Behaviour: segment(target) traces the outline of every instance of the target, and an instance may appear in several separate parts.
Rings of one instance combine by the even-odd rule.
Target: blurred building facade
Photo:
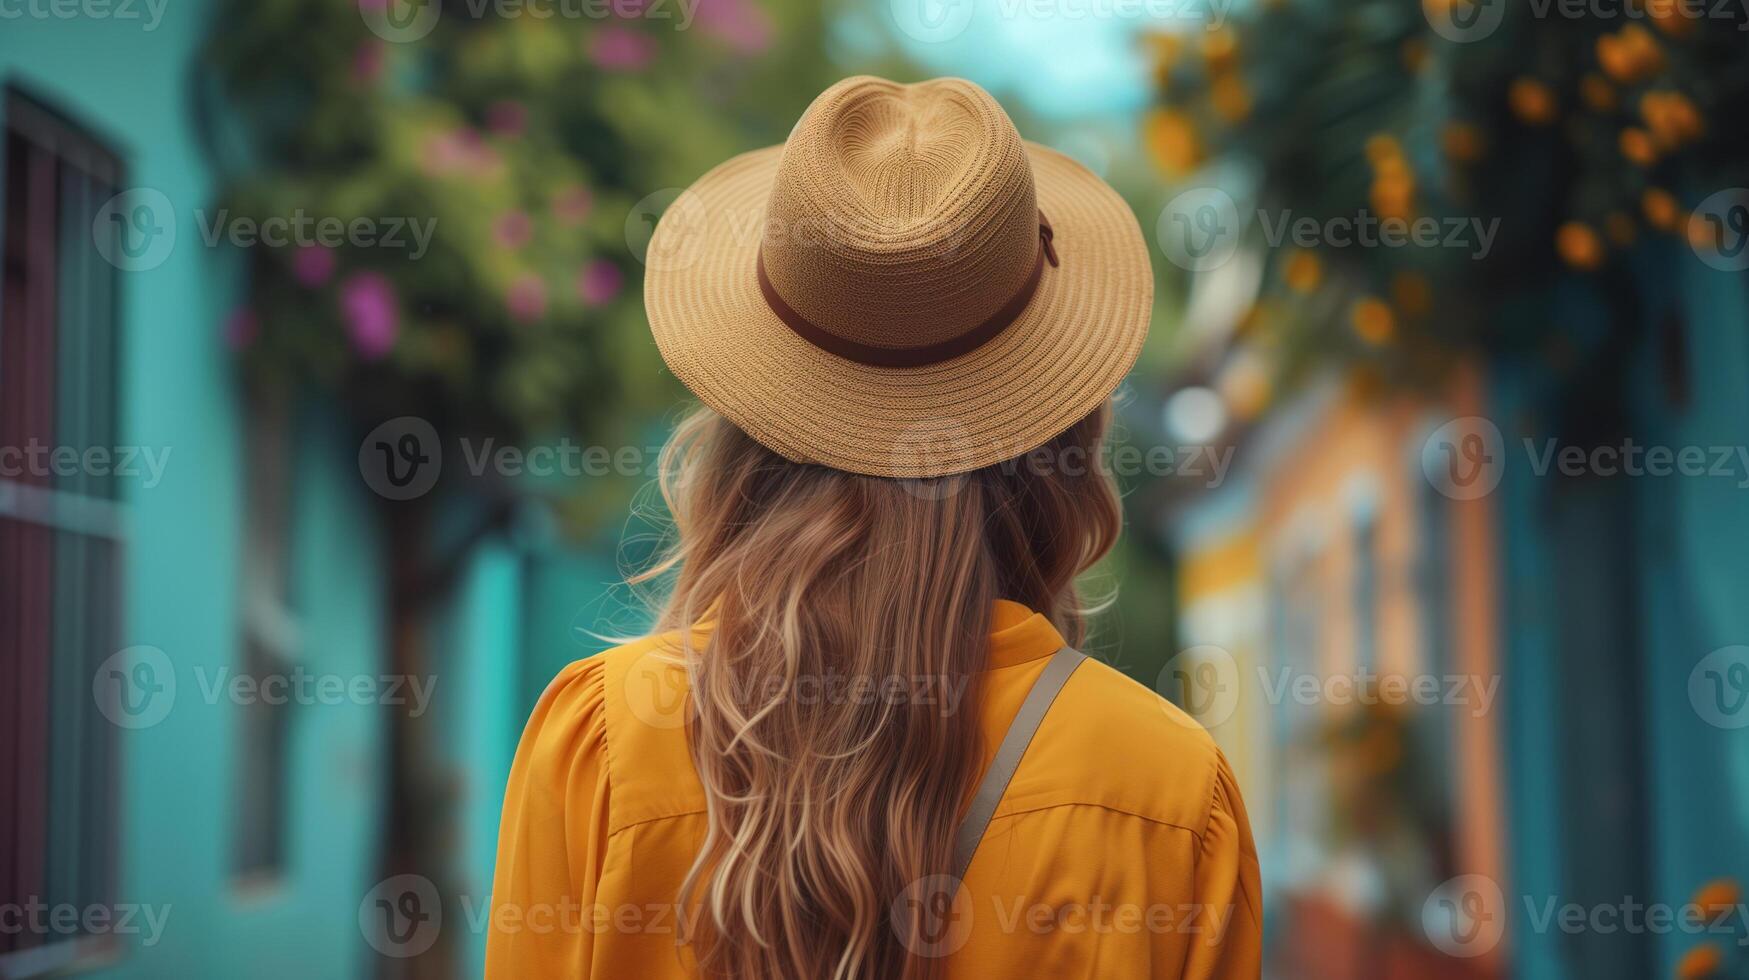
[[[1708,937],[1669,927],[1562,928],[1549,912],[1683,905],[1707,882],[1742,879],[1749,856],[1749,738],[1695,698],[1700,660],[1744,636],[1741,594],[1746,529],[1739,473],[1663,479],[1600,470],[1565,476],[1536,462],[1549,448],[1702,447],[1710,460],[1743,444],[1745,342],[1743,281],[1695,263],[1681,249],[1647,249],[1636,268],[1635,308],[1612,307],[1582,289],[1559,288],[1520,316],[1557,318],[1572,342],[1528,355],[1491,356],[1457,368],[1446,390],[1403,394],[1355,384],[1338,371],[1226,433],[1237,460],[1221,486],[1166,500],[1166,527],[1179,561],[1180,655],[1195,665],[1222,661],[1207,684],[1236,683],[1239,697],[1224,701],[1184,679],[1181,693],[1232,755],[1252,806],[1270,897],[1273,971],[1291,977],[1487,977],[1568,978],[1674,976],[1679,959]],[[1392,675],[1429,680],[1441,694],[1436,704],[1400,695],[1391,709],[1352,695]],[[1653,325],[1619,350],[1587,348],[1612,315]],[[1461,439],[1488,426],[1499,430],[1479,456]],[[1302,697],[1285,681],[1312,678]]]
[[[375,501],[353,465],[357,438],[326,404],[281,402],[241,386],[225,331],[242,287],[242,257],[201,240],[215,181],[200,142],[216,121],[198,118],[191,92],[209,26],[204,3],[169,4],[144,45],[139,20],[93,17],[6,20],[0,38],[4,303],[0,305],[0,444],[132,451],[163,462],[161,473],[44,473],[14,466],[0,481],[0,903],[128,914],[138,930],[27,927],[0,935],[0,975],[355,977],[396,971],[397,962],[372,945],[366,898],[381,875],[387,778],[385,706],[365,699],[231,694],[237,680],[380,681],[387,625]],[[436,654],[430,700],[454,794],[453,891],[443,896],[462,976],[479,974],[503,780],[528,708],[562,663],[605,645],[578,631],[577,595],[599,594],[614,576],[610,549],[567,553],[495,537],[473,555],[451,596],[429,616]],[[172,205],[122,214],[142,252],[106,258],[98,246],[106,203],[130,189],[151,189]],[[174,232],[174,247],[150,257],[152,236]]]

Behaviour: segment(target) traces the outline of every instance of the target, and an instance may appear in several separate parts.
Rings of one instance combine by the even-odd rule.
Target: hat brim
[[[1147,246],[1128,205],[1098,177],[1062,153],[1027,143],[1039,207],[1051,223],[1060,266],[1048,267],[1025,312],[989,342],[957,358],[925,366],[896,368],[865,365],[828,352],[797,336],[765,303],[755,273],[764,212],[783,147],[770,147],[734,157],[704,175],[668,208],[650,240],[646,255],[645,304],[655,341],[670,370],[705,403],[784,458],[869,475],[918,479],[965,472],[1022,455],[1049,441],[1097,408],[1121,382],[1141,351],[1152,309],[1153,281]]]

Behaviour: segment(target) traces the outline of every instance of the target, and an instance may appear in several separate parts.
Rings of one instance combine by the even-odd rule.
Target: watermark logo
[[[443,915],[442,903],[436,887],[428,878],[414,874],[402,874],[381,881],[365,895],[359,906],[358,921],[363,936],[373,949],[385,956],[402,959],[417,956],[432,948],[441,931]]]
[[[358,0],[360,15],[369,30],[384,40],[393,43],[408,43],[417,41],[429,35],[438,22],[441,10],[440,0]]]
[[[113,724],[126,729],[143,729],[155,726],[167,717],[176,700],[177,684],[174,666],[165,651],[152,646],[141,645],[124,649],[112,655],[100,664],[93,676],[93,696],[99,711]]]
[[[1162,211],[1156,222],[1156,238],[1163,252],[1170,261],[1188,271],[1199,272],[1217,268],[1229,260],[1237,249],[1242,228],[1234,199],[1224,191],[1213,187],[1201,187],[1184,191],[1172,199]]]
[[[1468,874],[1449,879],[1433,891],[1424,903],[1422,911],[1423,930],[1430,943],[1449,956],[1467,958],[1483,955],[1493,950],[1503,938],[1505,927],[1505,899],[1499,884],[1486,875]]]
[[[369,433],[361,444],[358,455],[359,468],[367,487],[386,499],[401,501],[420,497],[432,489],[442,470],[442,448],[435,429],[427,420],[414,416],[403,416],[384,422]]]
[[[1423,13],[1433,31],[1448,41],[1464,43],[1480,40],[1491,36],[1503,21],[1507,0],[1422,0]]]
[[[914,954],[926,958],[946,957],[964,947],[971,934],[974,916],[973,903],[958,877],[939,873],[915,880],[896,897],[890,907],[890,922],[905,947]]]
[[[631,254],[651,270],[661,272],[681,271],[689,267],[702,255],[709,216],[706,208],[698,196],[679,188],[666,188],[645,196],[630,209],[624,224],[624,237]]]
[[[1438,428],[1424,441],[1421,457],[1423,474],[1434,489],[1454,500],[1474,500],[1491,493],[1501,481],[1505,464],[1505,448],[1502,433],[1490,420],[1476,415],[1451,420]]]
[[[1721,729],[1731,730],[1749,727],[1749,646],[1733,645],[1715,650],[1696,664],[1688,679],[1688,693],[1691,704],[1700,718],[1708,724]]]
[[[673,651],[653,649],[640,656],[630,667],[623,683],[627,703],[633,715],[652,728],[672,730],[683,727],[686,721],[688,704],[686,673]]]
[[[923,43],[943,43],[959,37],[969,25],[974,12],[975,0],[891,0],[890,7],[895,26],[906,36]]]
[[[162,265],[173,251],[177,237],[177,217],[175,208],[168,197],[156,189],[140,187],[124,190],[110,198],[97,212],[92,225],[93,242],[100,255],[115,268],[130,272],[149,271]]]
[[[1199,645],[1184,649],[1167,661],[1156,680],[1156,692],[1175,702],[1201,727],[1212,728],[1221,725],[1232,717],[1240,701],[1240,672],[1236,659],[1224,648],[1212,645]],[[1175,711],[1168,711],[1168,717],[1182,721],[1182,716]]]
[[[1689,240],[1691,248],[1704,263],[1716,269],[1733,272],[1749,269],[1749,188],[1730,188],[1713,194],[1699,203],[1690,216]]]
[[[927,419],[908,425],[894,440],[891,451],[894,472],[907,473],[928,472],[954,468],[964,460],[972,438],[962,425],[951,421]],[[951,498],[965,486],[966,478],[962,473],[935,477],[905,477],[898,482],[906,492],[920,500],[935,501]]]
[[[169,0],[0,0],[0,21],[24,19],[50,20],[143,21],[143,32],[153,32],[161,23]]]

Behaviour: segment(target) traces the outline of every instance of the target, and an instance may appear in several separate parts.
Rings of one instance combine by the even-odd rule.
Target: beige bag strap
[[[1074,671],[1087,657],[1078,651],[1064,646],[1054,654],[1026,696],[978,787],[969,810],[956,833],[953,857],[956,878],[963,878],[995,812],[1026,750],[1055,699]]]

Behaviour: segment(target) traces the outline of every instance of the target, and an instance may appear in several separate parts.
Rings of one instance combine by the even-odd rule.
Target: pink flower
[[[589,42],[589,54],[599,68],[610,71],[635,71],[643,69],[654,59],[656,52],[656,41],[646,34],[618,26],[611,25],[602,28],[592,35]]]
[[[298,247],[293,259],[293,270],[295,279],[302,285],[309,288],[314,288],[325,284],[333,274],[336,264],[335,256],[332,250],[319,244],[303,244]]]
[[[488,108],[486,115],[488,129],[501,136],[513,137],[521,135],[526,128],[527,116],[527,108],[523,103],[513,100],[503,100],[492,103]]]
[[[579,296],[586,305],[597,306],[612,300],[619,293],[623,285],[623,274],[618,265],[606,260],[594,260],[578,275],[577,286]]]
[[[227,318],[223,326],[223,338],[228,347],[235,351],[242,351],[253,345],[259,334],[260,327],[258,317],[253,311],[245,307],[233,311]]]
[[[707,33],[723,41],[736,52],[745,55],[757,55],[767,50],[772,43],[774,28],[769,15],[761,8],[745,0],[701,0],[697,15],[699,23]]]
[[[532,236],[532,223],[528,215],[521,211],[510,211],[499,217],[495,227],[495,236],[500,244],[512,250],[519,249],[528,243]]]
[[[340,303],[347,334],[355,349],[366,361],[379,359],[393,350],[398,330],[398,305],[393,286],[386,277],[374,272],[363,272],[353,276],[344,283],[341,290]]]
[[[584,222],[592,207],[592,196],[587,188],[580,185],[574,185],[563,190],[554,197],[552,205],[553,215],[565,226],[575,226]]]
[[[478,177],[491,176],[503,162],[498,152],[485,142],[477,131],[465,127],[426,137],[420,165],[430,174],[441,175],[461,172]]]
[[[547,306],[546,286],[538,276],[531,273],[520,277],[511,285],[506,302],[508,310],[513,318],[521,322],[531,322],[539,319],[545,314]]]
[[[352,77],[354,81],[367,85],[375,83],[381,76],[384,63],[384,45],[380,39],[372,39],[360,45],[354,55],[352,66]]]

